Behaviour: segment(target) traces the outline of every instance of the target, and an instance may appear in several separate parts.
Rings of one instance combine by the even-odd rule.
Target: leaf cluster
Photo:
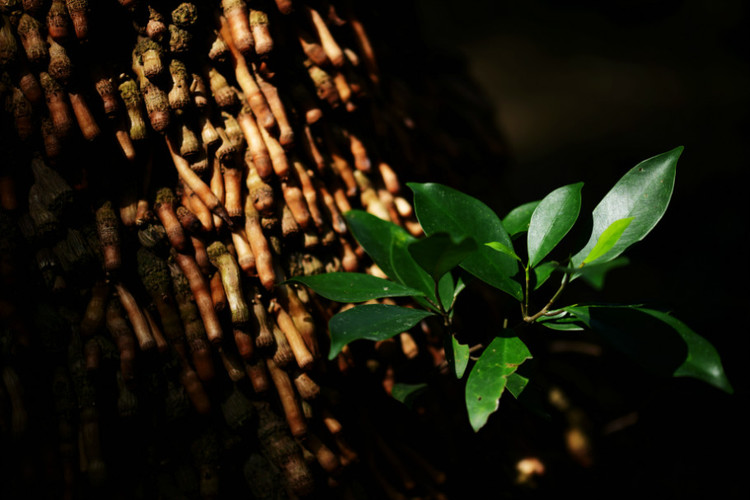
[[[664,312],[635,305],[575,304],[553,309],[568,283],[580,277],[599,290],[608,271],[627,264],[622,252],[646,236],[665,214],[674,186],[677,161],[683,150],[682,146],[636,164],[613,187],[592,211],[592,231],[586,244],[569,258],[560,262],[548,259],[578,221],[581,208],[583,182],[562,186],[540,200],[516,207],[502,219],[482,201],[438,183],[408,184],[414,195],[414,209],[426,237],[417,239],[400,227],[361,210],[348,211],[345,218],[354,237],[389,280],[362,273],[334,273],[290,278],[331,300],[346,303],[371,302],[386,298],[409,297],[415,307],[376,303],[357,305],[333,316],[329,323],[331,338],[330,359],[334,359],[345,345],[357,339],[383,340],[408,330],[429,316],[441,316],[446,327],[446,356],[457,379],[466,376],[465,400],[470,423],[478,431],[498,406],[505,389],[518,398],[529,380],[517,373],[518,367],[533,356],[515,329],[499,328],[487,346],[471,346],[459,344],[451,330],[453,307],[467,280],[475,277],[520,303],[523,325],[537,323],[556,331],[591,329],[646,368],[660,374],[694,377],[725,391],[732,392],[718,354],[711,344],[676,318]],[[560,287],[539,311],[530,310],[530,296],[555,273],[562,274]],[[396,390],[398,400],[405,401],[423,385],[416,384]],[[472,364],[469,353],[478,350],[482,352]],[[522,244],[525,233],[525,252],[518,252],[514,245]]]

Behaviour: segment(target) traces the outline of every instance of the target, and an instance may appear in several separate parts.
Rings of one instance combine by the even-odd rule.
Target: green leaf
[[[408,246],[417,240],[402,228],[392,223],[360,210],[351,210],[345,214],[351,233],[372,259],[389,278],[409,287],[422,291],[424,295],[434,301],[434,284],[432,278],[414,260],[408,250]]]
[[[455,284],[451,273],[445,273],[438,283],[438,294],[444,310],[447,311],[452,307],[455,290]]]
[[[613,222],[634,216],[633,221],[613,248],[600,258],[600,262],[613,260],[632,244],[643,239],[663,216],[670,201],[674,185],[677,161],[683,150],[681,146],[672,150],[643,161],[627,172],[605,196],[593,211],[593,224],[591,236],[584,248],[572,257],[572,267],[579,267],[597,243],[601,235]]]
[[[611,270],[625,266],[630,263],[628,257],[620,257],[610,261],[600,264],[596,263],[579,268],[582,272],[580,277],[596,290],[602,290],[606,276]]]
[[[529,379],[520,375],[519,373],[514,372],[507,377],[507,381],[506,386],[509,392],[517,399],[523,391],[528,383]]]
[[[454,371],[457,379],[461,379],[468,365],[470,354],[470,349],[468,345],[460,344],[455,337],[451,335],[452,347],[453,347]]]
[[[718,353],[711,343],[699,335],[678,319],[661,311],[650,309],[638,308],[643,312],[660,320],[672,327],[682,338],[688,346],[688,351],[686,359],[675,371],[673,377],[690,377],[699,379],[728,393],[733,393],[733,389],[725,373]]]
[[[724,372],[719,355],[709,342],[694,332],[679,320],[661,311],[634,306],[571,306],[564,309],[574,315],[592,329],[603,335],[613,346],[632,358],[652,373],[663,376],[687,376],[699,379],[727,392],[732,392],[731,386]]]
[[[489,242],[484,244],[492,249],[512,257],[518,261],[518,262],[522,262],[520,257],[511,249],[499,242]]]
[[[312,289],[318,294],[328,299],[339,302],[360,302],[387,297],[414,296],[423,296],[424,292],[385,279],[362,273],[338,272],[306,276],[299,276],[291,278],[286,281],[301,283]]]
[[[420,266],[437,282],[446,273],[457,266],[469,256],[477,250],[477,243],[470,237],[456,238],[446,233],[442,232],[432,234],[423,239],[417,240],[410,244],[408,248],[411,255]]]
[[[528,230],[531,218],[534,211],[541,201],[539,200],[527,203],[513,209],[502,219],[502,223],[511,238]]]
[[[560,331],[583,331],[586,325],[580,320],[566,311],[560,311],[552,315],[544,315],[537,319],[535,322],[550,329]]]
[[[484,246],[485,243],[497,241],[512,249],[512,243],[499,218],[489,207],[477,199],[445,186],[434,183],[419,184],[410,182],[408,185],[414,193],[415,214],[427,235],[445,231],[454,236],[472,236],[479,246],[476,252],[461,263],[461,267],[473,275],[519,300],[523,297],[521,285],[511,278],[518,272],[518,264],[512,257],[500,254],[493,250]]]
[[[556,270],[560,267],[559,263],[550,261],[541,264],[537,266],[532,270],[534,279],[533,285],[533,289],[535,290],[542,286],[552,274]]]
[[[630,217],[615,221],[606,229],[600,235],[595,246],[591,250],[589,254],[584,259],[581,265],[587,264],[600,258],[610,251],[621,238],[624,232],[630,225],[634,218]]]
[[[398,225],[385,221],[362,210],[351,210],[344,214],[351,233],[365,251],[388,277],[395,279],[395,273],[391,264],[391,247],[394,243],[395,235],[398,231]]]
[[[391,305],[375,304],[367,304],[354,307],[334,315],[329,322],[329,328],[331,339],[331,345],[329,355],[329,359],[333,360],[345,345],[357,339],[367,339],[375,341],[388,339],[402,332],[407,331],[428,316],[432,315],[431,312]]]
[[[482,428],[491,414],[497,410],[500,398],[506,386],[509,376],[517,370],[518,366],[532,357],[525,344],[517,337],[496,337],[486,348],[472,369],[467,379],[465,397],[470,422],[475,432]]]
[[[465,277],[460,274],[459,274],[456,280],[453,295],[453,302],[457,298],[460,293],[466,288],[466,282],[464,278]]]
[[[537,321],[545,327],[552,330],[561,331],[583,331],[584,329],[582,324],[580,321],[560,320],[556,320],[552,321],[547,321],[543,322]]]
[[[416,398],[426,390],[428,386],[424,383],[415,384],[395,383],[392,388],[391,395],[393,398],[406,405],[407,407],[412,408]]]
[[[529,258],[529,266],[533,268],[547,256],[569,231],[577,219],[580,211],[581,201],[581,190],[584,183],[577,183],[558,188],[545,197],[535,209],[531,218],[527,235],[527,242]]]
[[[611,261],[603,262],[600,261],[577,268],[560,266],[556,270],[582,277],[585,281],[589,281],[595,288],[601,289],[607,272],[614,269],[627,265],[630,260],[626,257],[620,257]]]

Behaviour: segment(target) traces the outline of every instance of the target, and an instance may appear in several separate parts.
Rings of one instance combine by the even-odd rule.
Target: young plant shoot
[[[399,226],[357,209],[344,214],[352,234],[387,279],[368,274],[343,272],[294,277],[288,280],[304,284],[326,299],[344,303],[368,303],[344,309],[329,320],[331,340],[329,359],[334,359],[348,343],[360,339],[382,341],[407,331],[431,315],[442,319],[446,359],[457,379],[465,378],[465,401],[471,427],[478,432],[497,409],[505,389],[517,398],[529,382],[517,369],[533,355],[520,337],[523,329],[534,323],[555,330],[591,329],[647,369],[659,374],[694,377],[731,394],[732,388],[724,372],[719,355],[712,345],[671,314],[637,305],[560,304],[566,287],[578,277],[600,290],[606,271],[627,264],[622,252],[645,237],[664,215],[673,191],[677,161],[684,148],[680,147],[641,162],[625,174],[593,209],[591,234],[586,244],[565,261],[553,261],[549,257],[578,221],[581,206],[583,182],[557,188],[541,200],[519,206],[501,220],[485,203],[451,188],[436,183],[408,184],[414,194],[414,210],[426,237],[418,239]],[[521,318],[506,318],[485,345],[462,345],[455,338],[453,324],[454,303],[471,275],[519,302]],[[560,287],[548,297],[536,297],[542,284],[556,273],[561,275]],[[409,391],[422,389],[424,384],[400,384],[392,395],[403,402],[409,398]],[[393,304],[392,297],[411,298],[411,308]],[[526,252],[514,248],[526,233]],[[638,333],[648,328],[649,336]]]

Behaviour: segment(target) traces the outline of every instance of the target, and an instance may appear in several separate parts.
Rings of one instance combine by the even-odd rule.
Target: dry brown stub
[[[116,386],[119,418],[170,415],[143,433],[186,429],[183,441],[231,427],[227,443],[247,443],[242,425],[219,419],[225,390],[239,391],[252,404],[232,417],[258,412],[250,428],[267,451],[266,466],[280,472],[279,484],[301,496],[313,488],[312,471],[345,482],[344,468],[356,466],[360,452],[343,437],[342,425],[358,425],[320,409],[327,386],[359,371],[357,353],[347,348],[332,363],[325,360],[329,340],[325,324],[337,307],[306,291],[282,282],[294,273],[317,273],[326,270],[366,271],[370,263],[348,231],[343,213],[358,207],[406,226],[413,218],[396,173],[401,160],[369,126],[389,122],[384,98],[374,87],[374,58],[362,26],[341,3],[224,1],[216,5],[194,2],[90,2],[67,1],[46,2],[40,11],[30,7],[16,25],[3,22],[2,35],[18,42],[16,50],[0,54],[15,66],[3,76],[2,103],[12,103],[8,136],[40,154],[53,171],[74,180],[69,199],[50,203],[43,191],[2,172],[3,185],[15,189],[17,202],[3,191],[3,210],[22,211],[33,220],[33,267],[43,271],[50,290],[62,291],[77,310],[71,326],[82,341],[65,349],[80,350],[82,370]],[[107,395],[88,385],[86,396],[106,410],[86,413],[72,424],[92,432],[83,452],[88,481],[99,481],[112,471],[112,438],[96,440],[98,419],[109,418]],[[89,250],[90,273],[70,273],[73,233]],[[220,456],[203,457],[199,469],[209,475],[197,483],[215,492]],[[406,332],[398,337],[405,356],[420,357],[418,341]],[[156,449],[154,458],[178,466],[179,454]],[[246,475],[257,474],[256,460],[247,460]],[[101,420],[101,430],[115,429],[119,423]],[[17,169],[30,162],[24,150]]]

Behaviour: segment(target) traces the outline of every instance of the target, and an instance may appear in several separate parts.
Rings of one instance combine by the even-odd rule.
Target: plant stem
[[[529,307],[529,288],[530,282],[529,265],[524,266],[525,278],[524,301],[521,305],[522,310],[522,314],[524,318],[527,316],[527,312]]]
[[[440,313],[444,318],[446,326],[448,325],[448,320],[447,313],[444,307],[440,296],[438,282],[437,280],[434,280],[434,291],[438,308]],[[429,298],[428,301],[429,303]]]
[[[563,279],[559,288],[547,304],[537,313],[532,316],[528,316],[524,314],[524,321],[528,323],[533,323],[537,319],[547,313],[551,307],[560,295],[563,290],[566,286],[569,280],[569,274],[566,273],[563,278]]]

